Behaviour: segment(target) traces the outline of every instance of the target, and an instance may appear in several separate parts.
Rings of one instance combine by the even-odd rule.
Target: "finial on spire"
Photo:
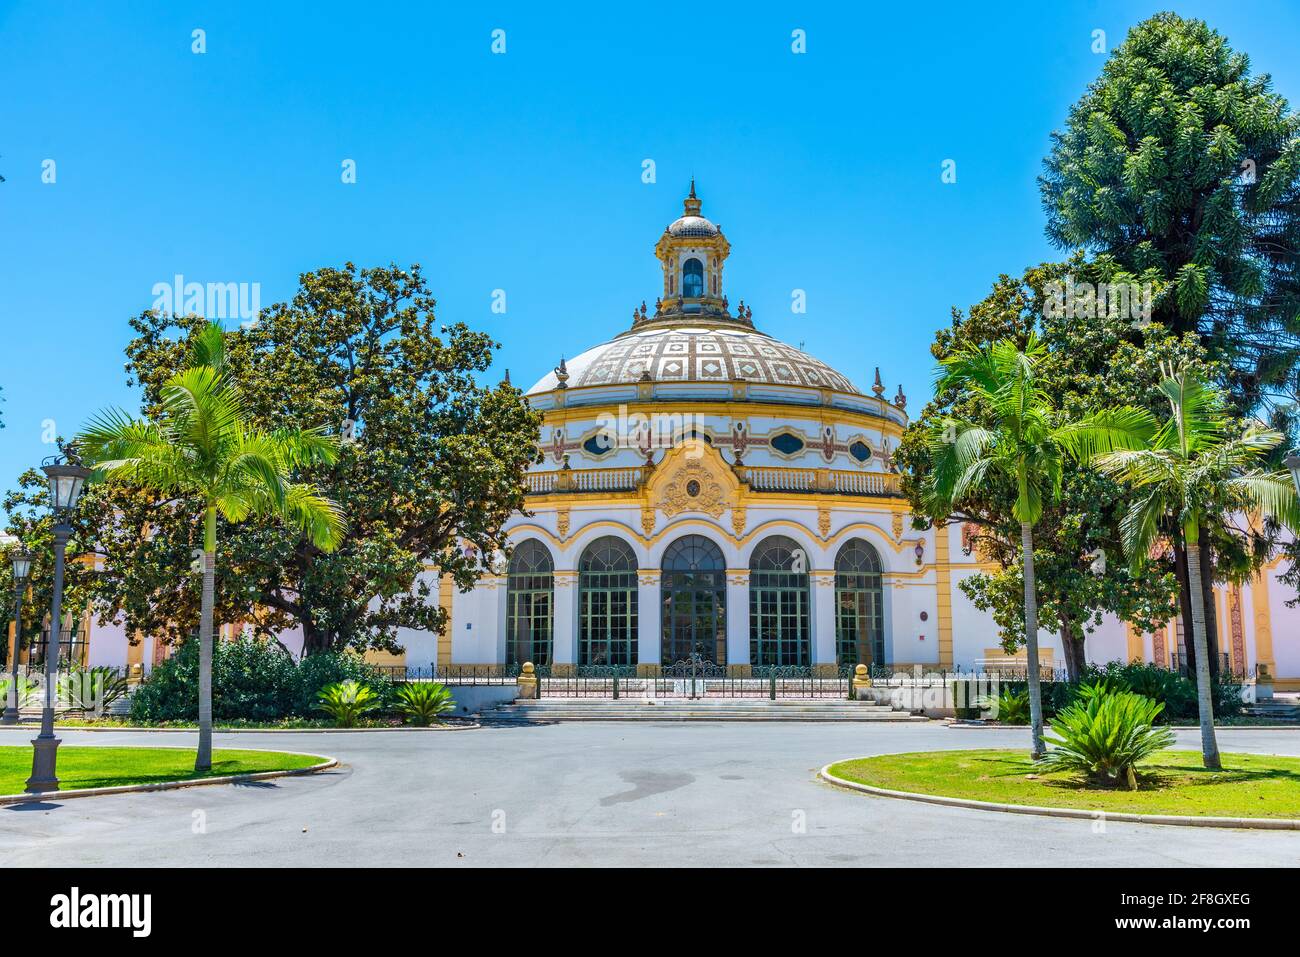
[[[684,201],[684,214],[690,216],[699,216],[702,204],[696,193],[694,179],[692,176],[690,187],[689,195]]]
[[[559,366],[554,371],[557,381],[557,389],[567,389],[567,381],[569,377],[564,357],[562,356]]]
[[[901,382],[898,387],[897,393],[893,401],[894,405],[901,410],[905,410],[907,400],[902,387]]]
[[[506,368],[503,380],[503,385],[507,386],[511,386],[510,372],[508,368]]]
[[[875,372],[874,383],[871,389],[877,398],[882,398],[885,391],[881,378],[879,367],[875,367]]]

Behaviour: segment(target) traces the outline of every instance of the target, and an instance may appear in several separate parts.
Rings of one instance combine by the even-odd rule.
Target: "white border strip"
[[[831,785],[873,795],[959,808],[1075,819],[1112,821],[1159,825],[1275,830],[1300,830],[1300,819],[1268,818],[1209,817],[1145,814],[1074,808],[1064,808],[998,803],[930,794],[890,790],[843,779],[831,774],[830,767],[834,764],[887,755],[871,755],[857,758],[849,758],[827,764],[819,771],[818,776]]]

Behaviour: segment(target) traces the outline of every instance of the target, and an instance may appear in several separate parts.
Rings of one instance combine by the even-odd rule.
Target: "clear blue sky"
[[[136,405],[121,368],[130,318],[153,302],[152,286],[179,273],[196,282],[260,282],[263,304],[289,297],[301,271],[344,263],[422,263],[439,301],[439,316],[488,330],[504,344],[497,364],[525,388],[554,364],[626,328],[633,305],[657,296],[659,276],[651,248],[695,174],[706,214],[723,225],[734,246],[726,277],[731,300],[745,299],[762,329],[832,363],[865,388],[878,364],[892,393],[900,380],[917,408],[931,379],[929,344],[951,309],[980,299],[995,276],[1056,255],[1044,240],[1036,179],[1050,135],[1103,63],[1090,49],[1095,28],[1115,47],[1132,24],[1166,5],[1149,3],[873,4],[810,12],[804,3],[608,5],[566,11],[560,4],[441,8],[433,3],[59,3],[0,0],[0,183],[1,488],[53,449],[40,441],[44,419],[69,436],[103,404]],[[1178,12],[1207,18],[1300,105],[1300,4],[1177,3]],[[789,310],[794,288],[807,290],[807,315]],[[340,163],[356,160],[357,184],[340,183]],[[789,50],[794,28],[807,31],[807,54]],[[489,311],[497,287],[507,290],[507,315]],[[957,161],[957,184],[939,181],[944,159]],[[506,30],[506,55],[489,50],[494,28]],[[193,29],[206,30],[207,53],[191,53]],[[640,182],[645,158],[657,163],[657,184]],[[45,159],[56,161],[57,183],[40,182]]]

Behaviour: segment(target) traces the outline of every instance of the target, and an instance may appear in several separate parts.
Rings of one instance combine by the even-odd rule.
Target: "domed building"
[[[953,658],[953,534],[913,531],[891,456],[908,422],[902,390],[890,402],[878,376],[866,394],[828,364],[760,331],[744,301],[731,304],[723,275],[731,246],[721,228],[703,216],[693,183],[682,216],[668,225],[655,246],[663,287],[652,311],[643,302],[624,331],[560,364],[528,390],[529,401],[546,416],[539,441],[545,461],[527,475],[529,515],[517,515],[506,526],[514,549],[505,574],[453,599],[452,661],[549,665],[557,675],[588,665],[634,666],[642,674],[695,657],[744,675],[757,665],[801,666],[824,672],[859,663],[952,665]],[[977,560],[962,556],[961,566],[974,572]]]

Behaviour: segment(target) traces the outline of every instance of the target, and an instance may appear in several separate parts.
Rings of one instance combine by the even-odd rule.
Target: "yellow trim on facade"
[[[885,435],[901,439],[904,427],[882,415],[833,406],[739,400],[733,401],[710,400],[701,402],[690,399],[667,401],[661,398],[649,399],[638,398],[613,402],[565,406],[543,412],[543,426],[564,426],[567,435],[570,422],[582,422],[623,407],[643,415],[681,415],[685,412],[701,416],[714,415],[735,419],[769,416],[784,420],[802,418],[822,425],[847,424],[864,425]],[[582,388],[607,388],[607,386],[569,388],[564,392],[571,394]]]
[[[453,603],[454,583],[452,576],[444,574],[439,577],[439,606],[447,611],[447,615],[444,629],[437,637],[437,662],[439,666],[451,665],[453,661],[452,640],[452,624],[451,615]]]
[[[1126,636],[1126,649],[1128,662],[1140,662],[1145,660],[1145,653],[1143,637],[1130,622],[1125,622]]]
[[[1267,667],[1269,673],[1274,673],[1276,669],[1273,651],[1273,639],[1271,623],[1271,609],[1269,603],[1268,569],[1260,569],[1252,580],[1251,590],[1253,611],[1256,663]]]
[[[952,667],[953,659],[953,636],[952,583],[950,560],[949,528],[945,525],[936,525],[934,529],[936,558],[935,566],[936,574],[936,595],[939,665],[945,670]]]

